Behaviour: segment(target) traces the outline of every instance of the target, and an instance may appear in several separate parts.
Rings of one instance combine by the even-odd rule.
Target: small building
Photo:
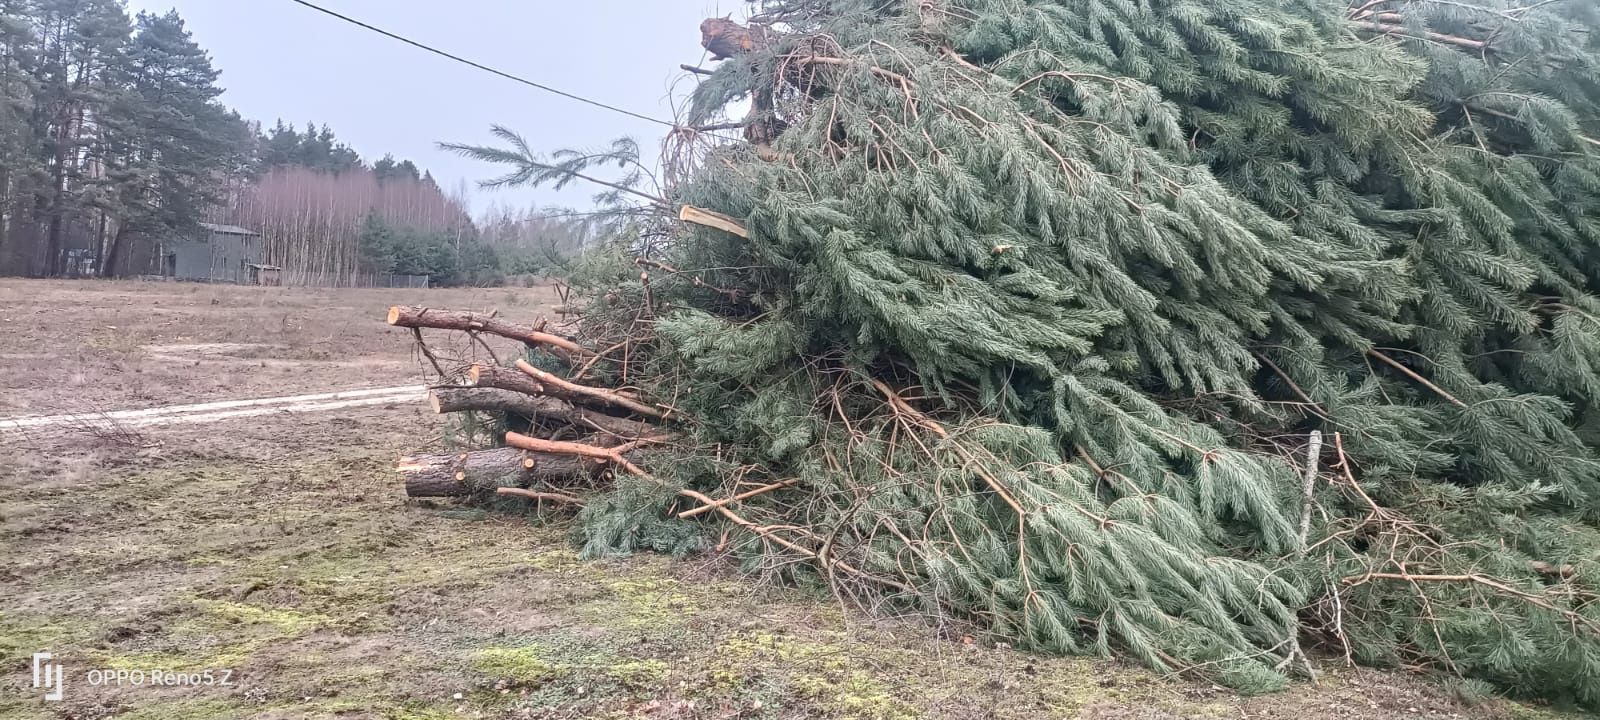
[[[281,267],[272,265],[250,264],[249,269],[249,284],[264,286],[281,286]]]
[[[259,268],[271,268],[270,276],[276,285],[279,278],[279,268],[263,264],[265,253],[264,243],[258,233],[236,226],[205,223],[199,223],[199,233],[191,237],[177,239],[167,242],[162,250],[162,275],[175,279],[206,282],[259,283],[267,276]]]

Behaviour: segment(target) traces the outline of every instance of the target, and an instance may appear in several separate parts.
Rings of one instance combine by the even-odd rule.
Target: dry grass
[[[425,290],[268,288],[180,283],[49,281],[0,279],[0,324],[7,342],[0,346],[0,417],[135,408],[204,401],[386,386],[412,381],[420,375],[405,333],[381,323],[390,304],[420,304],[463,309],[496,310],[520,318],[546,314],[555,297],[552,288],[456,289]]]

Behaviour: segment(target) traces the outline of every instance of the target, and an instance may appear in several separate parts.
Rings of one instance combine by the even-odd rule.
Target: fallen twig
[[[801,478],[793,478],[770,484],[726,498],[682,512],[676,516],[680,519],[684,519],[715,510],[727,505],[738,502],[769,492],[793,486],[799,482]]]
[[[1379,352],[1375,349],[1368,349],[1367,354],[1389,365],[1438,394],[1442,398],[1463,409],[1469,408],[1466,404],[1414,371],[1395,360]]]
[[[523,497],[541,501],[550,501],[582,507],[585,503],[582,499],[572,496],[559,493],[534,491],[521,488],[502,487],[496,489],[495,493],[499,495]]]

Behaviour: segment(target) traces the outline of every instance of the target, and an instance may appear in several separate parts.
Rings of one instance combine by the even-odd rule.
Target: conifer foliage
[[[1600,6],[1587,2],[1488,0],[1097,0],[771,0],[759,4],[738,49],[697,87],[689,124],[716,125],[734,102],[748,100],[744,142],[711,145],[662,199],[731,217],[740,233],[629,213],[612,251],[593,253],[572,281],[591,301],[575,331],[587,347],[612,349],[577,372],[659,403],[676,435],[580,512],[587,552],[702,548],[717,529],[686,536],[682,493],[725,498],[768,487],[731,505],[751,565],[816,579],[865,604],[966,619],[1037,650],[1128,654],[1158,669],[1200,671],[1246,691],[1270,690],[1314,665],[1300,648],[1316,645],[1349,662],[1430,667],[1512,692],[1600,705],[1600,300]],[[497,157],[535,176],[553,166],[522,150]]]

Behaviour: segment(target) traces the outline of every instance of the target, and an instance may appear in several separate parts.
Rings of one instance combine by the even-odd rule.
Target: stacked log
[[[595,364],[606,360],[607,351],[595,351],[542,327],[522,326],[477,313],[396,306],[388,312],[388,324],[412,329],[421,343],[421,328],[492,334],[520,341],[571,369],[566,377],[519,359],[511,366],[475,364],[467,368],[464,385],[434,388],[429,400],[436,413],[471,412],[503,413],[528,419],[528,433],[506,432],[503,447],[448,454],[420,455],[402,458],[397,467],[410,497],[447,497],[488,493],[569,507],[583,506],[582,490],[596,487],[608,473],[624,473],[649,481],[658,481],[640,465],[648,460],[651,449],[674,440],[670,407],[651,403],[632,392],[587,384],[580,381]],[[770,484],[720,499],[683,487],[673,490],[686,504],[678,510],[677,518],[716,515],[776,545],[804,555],[839,572],[865,576],[860,569],[785,537],[777,528],[750,522],[730,506],[753,497],[795,486],[797,478]],[[892,579],[872,577],[873,581],[904,591],[908,587]]]
[[[579,506],[582,499],[559,489],[590,486],[614,467],[642,474],[635,462],[648,446],[668,440],[672,434],[663,427],[667,411],[622,391],[585,384],[518,360],[511,367],[476,363],[466,368],[464,385],[435,387],[428,398],[436,414],[479,412],[524,418],[531,434],[507,432],[504,447],[454,453],[417,455],[401,458],[397,466],[409,497],[451,497],[486,492]],[[535,326],[520,325],[479,313],[398,306],[389,309],[387,324],[420,332],[421,328],[490,334],[519,341],[569,367],[598,356],[573,340]]]

